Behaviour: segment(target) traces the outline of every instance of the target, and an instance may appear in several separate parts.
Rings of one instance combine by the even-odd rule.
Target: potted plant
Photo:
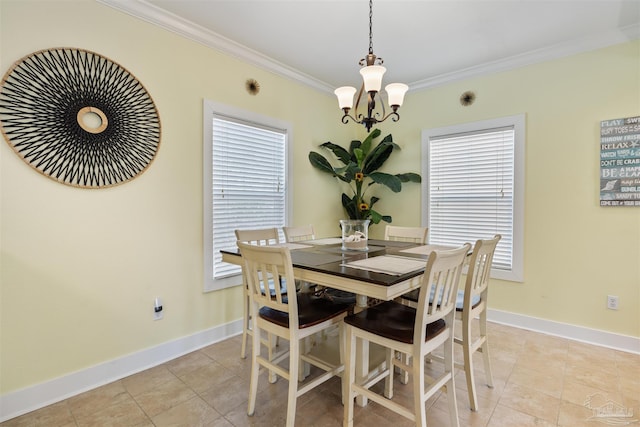
[[[387,135],[376,145],[373,141],[381,135],[380,129],[375,129],[362,141],[352,140],[348,150],[331,142],[324,142],[320,147],[330,150],[341,165],[334,168],[328,159],[321,154],[311,151],[308,156],[311,164],[318,169],[348,184],[352,194],[342,194],[342,204],[349,218],[353,220],[364,220],[368,219],[375,224],[384,221],[388,223],[392,223],[392,216],[384,215],[374,210],[374,206],[380,199],[375,196],[365,197],[368,190],[376,184],[386,186],[394,192],[401,192],[403,182],[421,182],[421,175],[414,173],[390,174],[378,171],[390,156],[394,149],[401,149],[398,145],[394,143],[391,134]]]

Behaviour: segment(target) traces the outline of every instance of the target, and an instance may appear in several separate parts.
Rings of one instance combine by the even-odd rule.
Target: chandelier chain
[[[372,34],[372,0],[370,0],[369,3],[370,8],[369,19],[369,54],[373,54]]]

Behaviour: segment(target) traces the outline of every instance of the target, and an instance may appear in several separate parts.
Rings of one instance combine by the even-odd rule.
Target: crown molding
[[[633,40],[640,38],[640,23],[624,27],[616,31],[609,31],[559,44],[531,51],[494,61],[481,64],[454,72],[443,74],[408,84],[413,92],[462,80],[489,74],[501,72],[525,66],[548,61],[599,49]]]
[[[286,65],[267,56],[221,35],[155,6],[143,0],[95,0],[100,3],[170,31],[201,44],[266,70],[301,83],[319,91],[333,94],[334,88],[326,83]]]
[[[334,87],[324,82],[221,35],[155,6],[144,0],[95,0],[98,2],[175,33],[194,41],[266,70],[303,84],[322,92],[333,94]],[[640,38],[640,23],[617,29],[508,57],[500,60],[480,64],[457,71],[443,74],[409,83],[410,93],[462,80],[521,67],[598,49]]]

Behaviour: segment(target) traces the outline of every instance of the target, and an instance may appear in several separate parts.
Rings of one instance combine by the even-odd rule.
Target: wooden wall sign
[[[640,206],[640,116],[602,121],[600,127],[600,206]]]
[[[141,83],[124,68],[103,56],[86,50],[69,48],[55,48],[35,52],[17,61],[5,75],[0,87],[0,128],[6,141],[24,161],[41,173],[59,182],[77,187],[94,188],[109,187],[129,181],[145,171],[156,155],[160,141],[160,121],[154,102]]]

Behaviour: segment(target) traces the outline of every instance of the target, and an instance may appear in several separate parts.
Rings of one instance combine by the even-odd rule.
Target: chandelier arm
[[[385,116],[381,119],[377,119],[376,122],[379,123],[383,122],[389,118],[390,118],[395,122],[399,121],[400,118],[399,113],[395,112],[390,112],[389,114]]]
[[[341,119],[341,120],[343,124],[347,124],[349,121],[349,119],[356,123],[361,124],[362,124],[362,119],[360,120],[358,120],[354,117],[348,113],[345,112]],[[361,113],[360,116],[361,117],[362,117]]]

